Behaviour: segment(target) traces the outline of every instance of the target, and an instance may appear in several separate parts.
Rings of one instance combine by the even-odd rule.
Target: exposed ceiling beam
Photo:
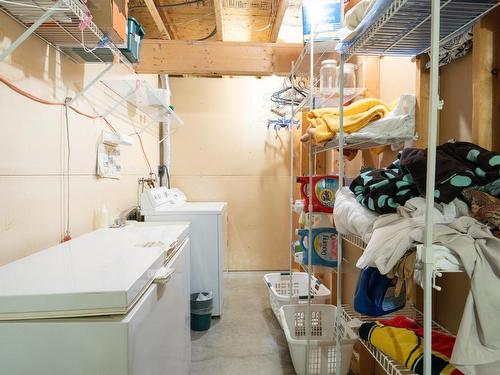
[[[224,39],[223,18],[222,20],[223,14],[223,0],[213,0],[214,12],[215,12],[216,32],[216,40],[219,41],[223,41]]]
[[[296,60],[301,52],[303,44],[236,42],[228,42],[208,41],[198,42],[174,40],[158,40],[144,39],[141,46],[141,60],[136,69],[138,73],[171,74],[220,75],[246,75],[250,76],[287,75],[291,69],[291,62]]]
[[[279,0],[278,7],[277,11],[272,24],[270,39],[271,42],[276,42],[278,38],[279,32],[281,28],[285,14],[289,4],[289,0]]]
[[[165,24],[158,10],[154,1],[155,0],[144,0],[145,3],[154,22],[161,34],[162,38],[170,40],[172,39],[172,36],[165,25]]]

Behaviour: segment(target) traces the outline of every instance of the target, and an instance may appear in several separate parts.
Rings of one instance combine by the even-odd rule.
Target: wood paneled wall
[[[171,78],[171,87],[174,94],[173,103],[186,124],[172,136],[172,184],[185,192],[190,201],[228,201],[229,229],[229,247],[225,259],[225,268],[231,270],[281,270],[289,268],[289,192],[290,162],[289,135],[287,131],[267,130],[267,119],[270,113],[267,99],[272,92],[280,87],[282,78],[196,78]]]
[[[62,107],[42,105],[25,98],[0,83],[0,214],[0,265],[14,260],[59,243],[64,235],[63,179],[62,174],[65,157],[65,131]],[[94,211],[106,204],[111,219],[116,218],[120,212],[136,205],[137,178],[149,174],[137,140],[133,146],[121,146],[122,176],[120,180],[101,179],[95,178],[97,141],[103,129],[107,129],[102,120],[89,120],[70,111],[69,122],[71,150],[70,173],[70,215],[71,235],[75,237],[93,229]],[[72,62],[35,36],[31,36],[5,61],[0,64],[0,74],[24,90],[50,101],[64,101],[65,96],[73,96],[105,66],[99,64],[79,65]],[[86,113],[102,112],[116,102],[108,91],[99,83],[74,105]],[[131,108],[121,107],[108,119],[118,131],[128,134],[133,132],[132,124],[143,125],[146,120]],[[0,38],[6,46],[26,29],[0,12]],[[155,127],[151,127],[151,132],[143,133],[144,146],[154,169],[158,163],[158,138]],[[128,73],[115,66],[106,78],[124,77]],[[156,76],[145,77],[155,86],[157,80]]]

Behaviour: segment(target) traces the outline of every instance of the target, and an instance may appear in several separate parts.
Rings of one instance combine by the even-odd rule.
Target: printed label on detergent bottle
[[[338,176],[332,175],[327,176],[312,176],[313,187],[311,191],[315,192],[312,195],[312,207],[314,212],[323,212],[331,214],[334,207],[335,199],[335,192],[338,190],[339,184]],[[302,197],[305,201],[305,205],[304,208],[305,212],[309,212],[310,195],[309,178],[305,176],[299,176],[297,180],[301,185],[301,193]]]
[[[314,249],[317,255],[323,260],[328,261],[326,262],[336,261],[337,257],[337,236],[333,233],[319,233],[314,239]]]
[[[335,196],[335,192],[338,188],[338,182],[336,179],[328,178],[324,178],[320,180],[315,184],[315,193],[318,200],[322,205],[330,208],[334,208]]]

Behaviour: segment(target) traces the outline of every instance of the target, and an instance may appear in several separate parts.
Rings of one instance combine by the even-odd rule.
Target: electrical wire
[[[144,158],[147,164],[149,171],[150,174],[153,174],[152,168],[148,157],[146,152],[144,146],[141,134],[137,130],[135,123],[132,123],[133,129],[134,129],[134,133],[138,138],[141,150]]]
[[[20,88],[8,80],[4,77],[0,75],[0,81],[12,90],[25,97],[41,104],[55,106],[66,106],[66,103],[62,102],[50,101],[44,99],[36,96]],[[101,115],[91,115],[83,112],[73,106],[68,106],[68,108],[78,114],[90,119],[102,119],[111,130],[116,134],[116,130],[106,118]]]
[[[99,45],[96,46],[96,47],[89,49],[90,48],[86,47],[84,37],[84,31],[82,28],[81,33],[81,45],[84,51],[88,53],[93,53],[98,47],[99,49]]]
[[[217,27],[214,27],[213,31],[207,36],[203,38],[195,40],[198,41],[204,41],[214,36],[217,32]]]
[[[8,87],[19,94],[41,104],[55,106],[63,106],[70,109],[76,113],[87,118],[92,119],[102,119],[111,130],[115,133],[117,133],[116,129],[115,129],[107,119],[101,115],[90,115],[81,111],[75,107],[71,106],[64,102],[49,101],[36,96],[20,88],[8,80],[4,77],[0,75],[0,82],[4,83]],[[145,151],[141,135],[135,131],[139,141],[142,152],[148,166],[150,173],[152,173],[151,165],[148,157]],[[135,127],[134,125],[134,130],[136,130]]]
[[[189,1],[184,2],[169,4],[165,4],[157,5],[157,8],[163,8],[180,7],[192,4],[202,3],[204,6],[205,1],[203,0],[191,0]],[[135,5],[135,6],[128,7],[129,11],[134,9],[145,8],[148,6],[144,5]]]

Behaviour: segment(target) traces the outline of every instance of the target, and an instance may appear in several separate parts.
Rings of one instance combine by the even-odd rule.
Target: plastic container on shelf
[[[322,375],[336,374],[336,340],[335,333],[337,309],[335,305],[320,305],[314,304],[310,306],[310,317],[307,316],[307,304],[296,304],[294,305],[286,305],[280,308],[280,316],[295,371],[298,375],[315,374]],[[339,326],[341,331],[341,373],[336,375],[347,375],[349,371],[354,344],[358,341],[356,334],[343,320]],[[310,331],[309,350],[307,353],[307,335],[308,319],[310,319]],[[306,360],[309,356],[308,367],[306,372]]]
[[[336,78],[337,74],[337,62],[332,59],[328,59],[321,62],[320,75],[320,95],[331,95],[335,93],[337,87],[337,82]]]
[[[142,40],[145,35],[145,31],[142,25],[133,17],[128,17],[127,22],[127,35],[126,48],[120,48],[120,50],[130,62],[134,63],[139,62],[140,58],[140,52]]]
[[[347,95],[354,95],[356,87],[356,65],[351,63],[344,63],[344,93],[347,97]],[[340,66],[337,70],[337,79],[336,86],[339,87],[340,85]]]
[[[335,228],[329,227],[323,228],[312,228],[312,242],[313,246],[311,264],[327,267],[337,267],[337,238],[338,234]],[[299,229],[298,232],[300,244],[303,254],[303,264],[308,264],[308,243],[309,229]]]
[[[335,193],[339,186],[339,177],[335,175],[321,175],[317,176],[313,176],[314,195],[312,196],[313,212],[319,212],[332,213],[335,200]],[[310,181],[308,176],[297,176],[297,182],[301,184],[300,189],[302,198],[305,199],[305,212],[308,212],[309,208],[309,201],[308,186]]]
[[[304,272],[294,272],[292,278],[292,297],[290,300],[290,272],[283,272],[281,273],[269,273],[264,276],[264,280],[269,289],[269,294],[271,307],[276,317],[281,325],[279,310],[282,306],[289,304],[307,303],[308,278],[308,274]],[[327,298],[330,296],[330,290],[317,279],[313,276],[311,276],[311,297],[316,305],[326,303]]]
[[[354,309],[359,313],[370,316],[382,316],[400,310],[405,306],[406,300],[406,284],[403,283],[400,293],[396,295],[396,288],[397,278],[390,279],[386,276],[381,274],[376,267],[369,267],[362,270],[359,276],[354,298]]]

